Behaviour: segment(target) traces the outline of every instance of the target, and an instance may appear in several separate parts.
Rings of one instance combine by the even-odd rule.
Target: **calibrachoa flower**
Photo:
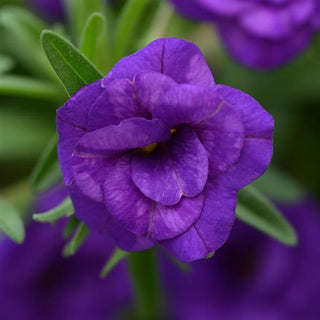
[[[320,299],[320,271],[319,264],[320,250],[319,246],[320,236],[320,211],[312,201],[303,201],[299,205],[283,208],[284,212],[289,220],[294,224],[299,236],[299,244],[293,248],[286,247],[251,228],[237,221],[231,236],[224,249],[216,253],[213,259],[192,264],[192,273],[183,274],[169,263],[165,264],[165,277],[167,301],[172,312],[172,320],[190,320],[196,319],[207,320],[212,319],[235,320],[314,320],[319,319],[320,311],[319,303]]]
[[[57,119],[59,136],[58,153],[65,183],[73,200],[76,216],[84,221],[91,229],[111,234],[122,249],[129,250],[141,250],[159,243],[181,261],[190,261],[203,258],[223,245],[229,234],[234,221],[237,191],[261,175],[269,164],[272,154],[273,119],[253,98],[238,90],[215,83],[212,75],[199,49],[191,43],[179,39],[170,38],[156,40],[140,51],[119,61],[105,78],[86,86],[73,95],[57,113]]]
[[[264,69],[273,68],[285,63],[303,51],[309,44],[315,31],[319,29],[320,5],[318,0],[268,0],[264,1],[244,0],[171,0],[178,10],[189,17],[195,19],[215,22],[224,43],[227,49],[234,58],[241,63],[248,66]]]
[[[17,245],[4,238],[0,240],[0,320],[36,320],[40,319],[53,320],[84,320],[93,319],[97,320],[114,319],[116,315],[122,312],[124,308],[130,306],[132,294],[130,282],[124,265],[117,266],[106,279],[100,279],[99,272],[113,249],[111,241],[107,242],[98,235],[90,235],[83,246],[79,250],[75,256],[67,259],[62,257],[62,249],[64,245],[62,238],[63,223],[59,222],[56,226],[33,223],[27,227],[26,240],[22,245]],[[38,212],[49,209],[56,204],[66,196],[65,190],[55,190],[43,198],[38,205]]]

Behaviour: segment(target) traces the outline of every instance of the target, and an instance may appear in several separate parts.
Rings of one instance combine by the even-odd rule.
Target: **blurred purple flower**
[[[26,0],[26,2],[30,4],[30,5],[39,15],[48,20],[52,22],[61,21],[63,20],[65,15],[65,11],[62,0]]]
[[[261,69],[275,68],[287,62],[302,52],[310,43],[315,31],[319,29],[320,17],[320,4],[318,0],[268,0],[264,1],[248,0],[171,0],[178,10],[189,17],[195,19],[215,22],[226,48],[237,61],[245,65]]]
[[[58,153],[64,179],[74,204],[76,216],[84,221],[91,229],[111,234],[122,249],[129,250],[141,250],[159,243],[180,261],[190,261],[203,258],[223,245],[228,237],[234,221],[237,191],[261,175],[269,164],[272,154],[273,119],[254,99],[239,90],[216,84],[200,51],[194,44],[179,39],[169,38],[156,40],[140,51],[119,61],[105,78],[86,86],[73,95],[57,113],[57,119],[59,136]]]
[[[183,274],[171,263],[165,263],[166,270],[165,275],[167,291],[167,296],[172,312],[172,319],[179,320],[199,319],[206,320],[212,319],[235,320],[315,320],[320,318],[320,289],[320,249],[319,245],[320,237],[320,210],[312,201],[305,201],[297,206],[283,208],[283,211],[296,228],[299,236],[299,245],[293,248],[286,247],[238,221],[236,222],[232,235],[222,251],[217,252],[215,256],[209,261],[202,261],[192,264],[192,274]]]
[[[108,277],[103,280],[99,278],[99,272],[113,249],[111,242],[107,242],[98,235],[90,235],[75,256],[67,259],[63,258],[61,254],[64,243],[61,235],[63,226],[60,222],[55,226],[32,223],[28,226],[26,241],[21,245],[17,245],[6,239],[0,240],[0,320],[35,320],[39,319],[54,320],[84,320],[93,319],[97,320],[114,319],[116,314],[123,308],[128,307],[131,300],[131,286],[124,265],[120,265],[112,271]],[[58,203],[65,197],[66,193],[65,190],[55,190],[43,198],[38,205],[38,211],[47,210]]]

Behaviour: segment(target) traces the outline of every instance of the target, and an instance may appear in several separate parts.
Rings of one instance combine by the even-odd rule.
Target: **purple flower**
[[[60,0],[26,0],[34,9],[36,11],[43,17],[48,20],[54,22],[63,20],[65,13],[63,2]]]
[[[115,316],[130,304],[132,295],[130,283],[124,265],[120,265],[112,271],[108,277],[103,280],[99,278],[99,273],[106,260],[111,253],[113,246],[111,242],[107,242],[98,235],[90,235],[83,246],[79,250],[75,256],[67,259],[62,257],[61,253],[64,243],[61,236],[63,224],[59,223],[55,226],[32,223],[27,227],[26,240],[22,245],[17,245],[6,239],[1,239],[0,244],[0,320],[36,320],[40,319],[53,320],[62,320],[115,319]],[[65,190],[55,190],[43,198],[38,205],[38,211],[47,210],[64,198],[66,194]]]
[[[245,65],[261,69],[275,68],[287,62],[302,52],[310,43],[315,31],[319,29],[320,15],[320,5],[318,0],[267,0],[263,1],[247,0],[171,0],[178,10],[190,18],[215,22],[226,48],[237,61]]]
[[[172,311],[172,319],[179,320],[190,320],[195,318],[204,320],[215,319],[231,320],[235,319],[244,320],[314,320],[319,319],[320,311],[319,303],[320,299],[320,270],[319,265],[320,249],[319,245],[320,237],[320,211],[316,205],[308,200],[303,202],[296,206],[282,208],[289,220],[294,224],[299,236],[299,243],[297,247],[289,248],[237,221],[232,234],[224,249],[218,252],[211,260],[192,263],[192,271],[188,274],[183,274],[171,263],[165,263],[165,275],[167,299]]]
[[[253,98],[238,90],[215,83],[211,73],[200,51],[195,45],[183,40],[170,38],[156,40],[140,51],[119,61],[105,78],[86,86],[73,95],[57,113],[57,119],[59,136],[58,153],[64,179],[74,204],[76,216],[87,224],[91,229],[107,233],[114,237],[118,245],[125,250],[141,250],[159,243],[180,261],[190,261],[203,258],[223,245],[229,234],[234,221],[237,191],[261,175],[267,167],[272,155],[273,119]]]

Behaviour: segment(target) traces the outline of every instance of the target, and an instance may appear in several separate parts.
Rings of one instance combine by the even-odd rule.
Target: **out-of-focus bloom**
[[[113,248],[112,244],[107,242],[98,235],[90,235],[83,246],[79,250],[75,256],[67,259],[63,258],[61,253],[64,243],[62,239],[62,223],[53,226],[31,223],[27,229],[27,234],[25,242],[19,246],[6,239],[1,239],[0,244],[0,320],[36,320],[40,319],[53,320],[84,320],[93,319],[98,320],[115,319],[115,315],[129,304],[131,299],[131,288],[124,265],[120,265],[111,272],[109,277],[103,280],[99,278],[99,272],[108,256]],[[48,195],[39,202],[38,211],[47,210],[56,204],[65,197],[65,190],[55,191]]]
[[[140,51],[119,61],[105,78],[86,86],[73,95],[57,113],[57,119],[59,136],[58,153],[64,179],[74,204],[76,216],[84,221],[91,229],[111,234],[122,249],[129,250],[141,250],[159,243],[181,261],[190,261],[203,258],[223,245],[230,233],[234,220],[237,191],[261,175],[267,167],[272,155],[273,119],[253,98],[238,90],[215,83],[211,73],[199,49],[191,43],[180,39],[169,38],[156,40]]]
[[[224,249],[220,251],[209,261],[194,262],[191,274],[183,274],[170,264],[166,264],[166,272],[167,298],[173,313],[171,319],[180,320],[198,319],[207,320],[212,319],[235,320],[315,320],[320,318],[320,289],[320,249],[319,245],[320,237],[320,210],[311,201],[306,201],[297,206],[284,208],[287,218],[294,224],[299,236],[299,243],[297,247],[289,248],[248,227],[237,221],[234,227],[234,231]]]
[[[26,0],[35,11],[44,18],[52,22],[59,21],[63,20],[63,19],[65,15],[65,11],[62,0]]]
[[[195,19],[215,22],[226,48],[237,61],[248,66],[263,69],[275,68],[285,63],[303,51],[310,43],[315,31],[319,29],[320,15],[320,5],[318,0],[268,0],[264,1],[246,0],[171,0],[178,10],[189,17]]]

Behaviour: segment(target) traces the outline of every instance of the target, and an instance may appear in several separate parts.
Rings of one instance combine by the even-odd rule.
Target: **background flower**
[[[75,207],[75,214],[94,230],[111,233],[116,239],[119,246],[126,250],[139,250],[147,248],[158,242],[181,261],[190,261],[202,258],[219,248],[226,240],[233,225],[237,191],[257,178],[267,169],[272,153],[273,119],[254,99],[242,92],[232,88],[215,84],[213,77],[200,51],[195,45],[180,39],[169,38],[156,40],[140,51],[119,61],[105,78],[82,88],[57,112],[59,138],[58,153],[65,183],[69,190]]]
[[[320,300],[320,274],[319,263],[320,251],[318,247],[320,223],[319,209],[313,201],[306,200],[297,205],[285,206],[281,207],[287,217],[294,225],[299,235],[299,245],[294,248],[286,247],[238,221],[235,224],[233,232],[223,251],[218,251],[210,261],[201,261],[193,263],[191,273],[183,274],[170,264],[166,264],[166,270],[165,275],[168,298],[172,311],[172,319],[217,319],[230,320],[236,318],[242,320],[254,320],[258,319],[269,320],[316,320],[320,313],[320,306],[314,302]]]
[[[245,65],[261,69],[275,68],[287,62],[302,52],[310,43],[314,34],[319,28],[319,23],[320,7],[318,1],[314,0],[263,1],[241,0],[230,0],[226,1],[216,0],[170,0],[180,12],[193,19],[215,22],[225,46],[231,55],[239,62]]]
[[[107,241],[98,235],[90,235],[86,242],[76,255],[67,259],[61,256],[64,243],[62,239],[63,222],[61,221],[56,226],[32,223],[28,226],[25,242],[20,246],[12,243],[9,239],[0,239],[0,319],[21,320],[42,319],[55,320],[59,319],[64,320],[112,319],[130,304],[132,292],[124,265],[120,265],[114,270],[107,279],[100,279],[99,273],[106,259],[113,249],[111,241]],[[43,211],[51,208],[61,201],[66,195],[66,190],[59,188],[52,191],[41,198],[37,206],[37,211]]]

